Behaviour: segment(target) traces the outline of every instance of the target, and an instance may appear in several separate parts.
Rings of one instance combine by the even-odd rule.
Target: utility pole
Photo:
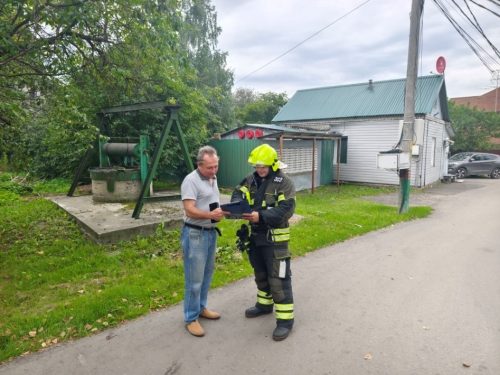
[[[424,4],[424,0],[412,0],[412,4],[410,18],[410,29],[406,83],[405,88],[404,113],[401,146],[402,152],[408,154],[410,159],[409,168],[399,170],[400,185],[399,208],[399,213],[406,213],[409,208],[410,184],[411,156],[411,150],[413,143],[415,112],[415,100],[416,84],[418,68],[418,51],[420,31],[420,21]]]

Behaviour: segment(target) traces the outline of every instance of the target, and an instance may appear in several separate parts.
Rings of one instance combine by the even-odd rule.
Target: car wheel
[[[458,170],[457,168],[456,177],[459,179],[463,179],[466,175],[466,169],[464,168],[459,168]]]
[[[500,178],[500,168],[495,168],[491,173],[490,177],[493,179],[497,179]]]

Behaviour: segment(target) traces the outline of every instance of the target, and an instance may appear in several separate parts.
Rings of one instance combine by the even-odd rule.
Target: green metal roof
[[[397,80],[377,81],[346,85],[301,90],[297,91],[287,103],[273,119],[272,122],[278,122],[308,120],[333,119],[369,117],[403,116],[404,110],[404,96],[406,79],[395,79]],[[415,115],[421,115],[430,114],[436,102],[440,101],[443,120],[449,121],[446,91],[443,75],[432,75],[417,78]]]

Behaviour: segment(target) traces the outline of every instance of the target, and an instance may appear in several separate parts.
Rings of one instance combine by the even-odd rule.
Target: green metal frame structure
[[[125,138],[129,147],[122,156],[123,160],[123,164],[127,167],[133,167],[137,165],[140,167],[140,174],[141,182],[144,183],[147,175],[149,164],[149,157],[148,152],[150,145],[148,136],[141,134],[138,139],[136,138]],[[99,161],[100,167],[111,167],[110,156],[105,149],[108,144],[111,148],[114,141],[123,140],[123,137],[114,138],[106,137],[99,137],[98,143],[99,145],[98,152],[99,150]],[[137,140],[139,143],[130,143],[129,140]]]
[[[144,178],[140,194],[135,206],[132,217],[138,219],[140,216],[144,202],[166,200],[171,200],[180,199],[180,195],[170,196],[149,196],[149,188],[157,169],[162,152],[169,134],[172,128],[179,141],[182,153],[187,166],[190,171],[194,170],[185,138],[180,125],[178,115],[179,105],[168,105],[163,101],[157,101],[112,107],[103,109],[98,114],[101,119],[101,131],[104,135],[109,136],[109,130],[104,119],[106,115],[113,114],[117,114],[142,110],[160,109],[166,113],[166,120],[163,126],[160,137],[157,143],[152,157],[150,161],[149,169],[141,165],[141,172],[147,169],[147,173]],[[88,165],[90,159],[95,151],[95,146],[90,146],[82,158],[74,176],[72,184],[68,192],[67,196],[73,196],[74,192],[83,172]]]

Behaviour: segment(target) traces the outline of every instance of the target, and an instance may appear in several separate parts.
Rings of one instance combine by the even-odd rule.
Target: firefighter
[[[257,300],[254,306],[246,309],[245,315],[248,319],[272,313],[274,307],[277,325],[273,332],[273,340],[280,341],[287,338],[293,326],[294,318],[293,296],[292,292],[290,262],[290,255],[288,244],[290,236],[289,221],[295,209],[295,188],[292,181],[280,168],[282,164],[278,159],[277,151],[268,144],[262,144],[251,151],[248,162],[256,168],[254,172],[243,179],[232,194],[231,201],[247,200],[252,209],[251,213],[243,214],[243,219],[248,220],[250,228],[250,235],[248,243],[248,253],[250,262],[254,270],[255,280],[257,287]],[[240,238],[239,242],[245,243],[246,239]],[[246,232],[240,229],[239,234]]]

